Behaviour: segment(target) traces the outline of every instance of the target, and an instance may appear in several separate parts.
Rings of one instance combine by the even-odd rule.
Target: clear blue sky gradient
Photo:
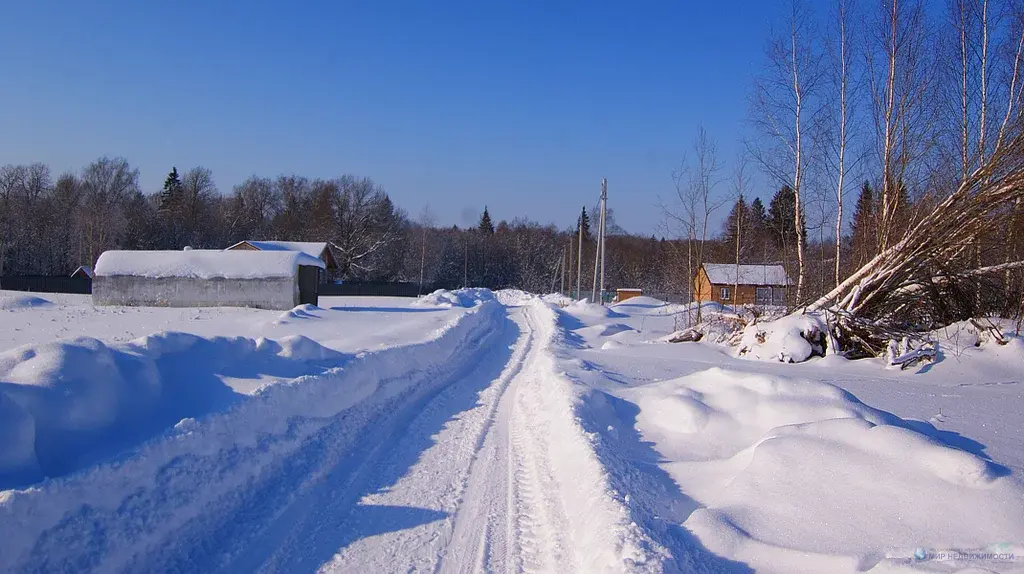
[[[673,193],[671,174],[702,123],[719,142],[723,159],[732,162],[745,129],[752,73],[759,67],[777,1],[458,1],[223,2],[214,0],[90,2],[7,2],[0,20],[0,163],[47,162],[56,173],[80,168],[100,155],[123,156],[140,169],[144,191],[156,191],[172,165],[184,170],[200,164],[212,169],[222,194],[248,176],[294,173],[328,178],[345,173],[371,176],[414,218],[428,203],[440,224],[471,224],[486,204],[497,220],[521,216],[569,227],[581,206],[596,204],[601,177],[608,177],[610,202],[621,225],[631,232],[660,235],[658,197]],[[772,191],[757,190],[766,201]]]

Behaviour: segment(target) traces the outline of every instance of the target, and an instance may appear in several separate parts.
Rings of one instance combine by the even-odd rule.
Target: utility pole
[[[598,279],[600,274],[601,300],[598,302],[603,305],[604,283],[604,245],[605,223],[605,205],[607,197],[606,184],[606,179],[602,177],[602,190],[600,202],[600,213],[597,244],[595,255],[594,277],[592,293],[592,302],[598,299]]]
[[[566,252],[564,246],[563,248],[560,261],[561,271],[560,289],[559,293],[564,295],[565,289],[565,274],[566,256]]]
[[[464,276],[463,287],[468,289],[468,244],[471,232],[469,231],[465,232],[466,237],[464,244]]]
[[[583,238],[583,226],[582,211],[578,220],[579,236],[579,242],[577,264],[577,272],[576,279],[577,277],[576,299],[580,298],[582,286],[582,260]]]
[[[602,305],[604,305],[605,297],[605,265],[606,243],[606,222],[607,200],[607,182],[606,178],[602,178],[601,211],[601,234],[600,245],[601,257],[600,266],[601,270],[600,275],[600,300]]]
[[[421,260],[419,280],[418,294],[422,295],[424,277],[425,261],[425,251],[427,231],[427,226],[425,223],[423,226],[423,232],[421,244]]]

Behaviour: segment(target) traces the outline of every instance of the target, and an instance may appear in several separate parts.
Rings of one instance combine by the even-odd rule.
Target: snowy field
[[[687,308],[640,297],[608,308],[509,291],[465,290],[420,298],[321,298],[320,305],[282,312],[227,308],[191,309],[93,307],[87,296],[0,294],[0,571],[574,572],[1024,572],[1024,340],[982,344],[967,329],[944,334],[937,362],[901,371],[876,360],[849,361],[832,355],[795,364],[757,360],[719,342],[667,343]],[[709,307],[706,312],[732,321],[725,309]]]

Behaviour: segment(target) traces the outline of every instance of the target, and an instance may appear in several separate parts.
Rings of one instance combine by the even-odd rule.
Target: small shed
[[[96,263],[92,291],[94,305],[190,307],[231,306],[286,310],[301,304],[318,304],[318,274],[324,267],[324,261],[298,251],[279,251],[275,252],[186,250],[182,251],[108,251],[103,253]]]
[[[760,305],[785,305],[787,290],[792,283],[782,265],[757,265],[721,263],[705,263],[698,271],[694,287],[694,301],[711,301],[733,305],[755,304]]]
[[[244,240],[230,246],[225,250],[238,251],[298,251],[319,259],[324,262],[324,269],[329,272],[338,270],[338,265],[328,242],[304,242],[278,241]]]
[[[94,275],[93,270],[91,266],[79,266],[71,275],[72,278],[85,279],[92,280]]]
[[[642,290],[638,288],[617,288],[616,291],[615,302],[622,302],[631,298],[643,295],[642,294]]]

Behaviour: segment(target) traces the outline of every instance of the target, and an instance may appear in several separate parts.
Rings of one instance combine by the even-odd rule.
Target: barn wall
[[[129,276],[104,276],[94,278],[92,289],[94,305],[110,305],[188,307],[232,306],[282,310],[291,309],[299,304],[299,292],[296,277],[249,279],[152,278]]]

